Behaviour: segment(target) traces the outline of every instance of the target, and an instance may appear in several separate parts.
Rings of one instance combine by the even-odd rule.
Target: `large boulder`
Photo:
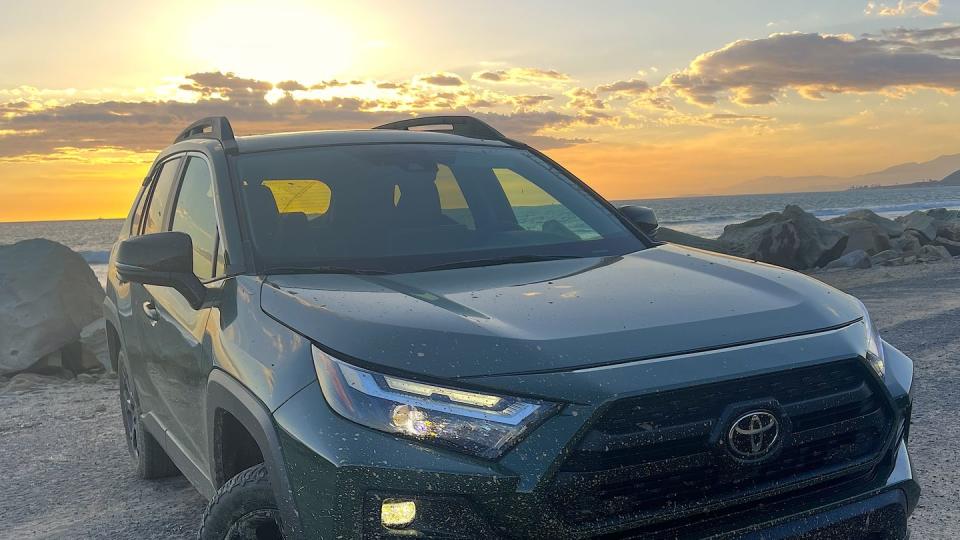
[[[43,239],[32,239],[0,247],[0,375],[28,369],[40,359],[55,352],[63,350],[73,356],[79,353],[79,342],[81,331],[84,327],[102,317],[103,290],[92,270],[80,255],[58,243]]]
[[[913,231],[907,231],[899,237],[892,240],[891,243],[893,248],[907,254],[916,254],[921,248],[923,244],[920,234]]]
[[[84,370],[91,369],[101,368],[108,372],[112,370],[105,323],[105,319],[101,318],[84,327],[80,333],[81,355],[81,366]]]
[[[955,221],[938,222],[937,232],[939,237],[942,237],[954,241],[960,241],[960,220],[953,220]]]
[[[904,231],[904,226],[896,221],[883,217],[868,209],[862,209],[850,212],[842,216],[828,220],[826,222],[836,227],[840,223],[855,221],[867,221],[879,227],[888,237],[892,238],[899,237]]]
[[[947,222],[960,220],[960,210],[949,210],[945,208],[938,208],[936,209],[931,209],[926,212],[927,215],[935,220],[939,224]]]
[[[956,241],[946,238],[938,236],[934,241],[934,246],[940,246],[944,248],[948,251],[951,256],[960,256],[960,241]]]
[[[894,261],[901,260],[903,257],[903,253],[894,249],[890,249],[879,253],[871,257],[871,261],[872,265],[888,264]]]
[[[844,254],[860,251],[865,251],[868,255],[873,255],[891,248],[890,238],[881,226],[866,220],[854,219],[845,221],[832,222],[831,226],[847,234],[848,238],[845,249]]]
[[[936,262],[944,260],[948,260],[952,258],[948,250],[944,246],[930,245],[925,245],[920,251],[917,256],[917,260],[921,262]]]
[[[896,221],[904,225],[905,229],[915,231],[919,233],[928,241],[932,241],[937,235],[937,221],[932,217],[921,211],[914,211],[907,215],[898,217]]]
[[[718,240],[723,244],[729,246],[732,253],[741,256],[799,270],[822,266],[840,256],[845,249],[847,238],[846,234],[828,225],[794,205],[788,205],[783,212],[774,212],[741,224],[728,225]]]
[[[718,240],[706,238],[664,227],[660,227],[656,233],[655,239],[659,241],[673,243],[705,250],[722,253],[727,253],[729,248]]]
[[[872,267],[872,261],[867,253],[863,249],[850,252],[828,263],[824,268],[828,270],[853,268],[864,269]]]

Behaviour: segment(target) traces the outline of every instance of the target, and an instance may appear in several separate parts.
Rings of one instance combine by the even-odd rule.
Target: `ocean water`
[[[714,238],[722,233],[724,226],[745,221],[773,211],[782,211],[787,204],[797,205],[821,219],[836,217],[857,209],[870,209],[883,216],[892,218],[918,210],[937,208],[960,209],[960,187],[931,187],[933,188],[873,189],[828,192],[696,197],[619,201],[614,204],[637,204],[650,207],[656,212],[661,225],[700,236]]]
[[[856,209],[867,208],[891,218],[918,210],[937,208],[960,209],[960,187],[941,187],[937,188],[875,189],[834,192],[695,197],[618,201],[613,204],[639,204],[655,209],[661,225],[705,237],[718,237],[726,225],[745,221],[773,211],[781,211],[788,204],[797,205],[822,219],[839,216]],[[122,220],[89,220],[10,223],[0,223],[0,245],[38,237],[57,241],[80,253],[103,282],[109,252],[120,231]]]

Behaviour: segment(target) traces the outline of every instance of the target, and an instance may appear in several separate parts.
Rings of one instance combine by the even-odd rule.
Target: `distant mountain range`
[[[799,176],[795,177],[775,176],[764,176],[732,185],[729,190],[735,194],[834,191],[848,189],[852,187],[909,187],[960,186],[960,154],[941,156],[929,161],[918,163],[906,163],[897,165],[878,171],[855,176],[844,177],[834,176]]]

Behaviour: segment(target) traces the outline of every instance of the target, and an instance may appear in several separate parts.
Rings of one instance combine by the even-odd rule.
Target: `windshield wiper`
[[[389,274],[389,272],[374,269],[356,268],[324,265],[318,266],[303,266],[305,267],[293,266],[269,267],[261,272],[264,274],[340,274],[363,275],[382,275]]]
[[[581,256],[567,255],[520,255],[505,257],[457,261],[430,266],[418,269],[416,272],[421,272],[450,269],[490,266],[507,264],[522,263],[581,258]]]

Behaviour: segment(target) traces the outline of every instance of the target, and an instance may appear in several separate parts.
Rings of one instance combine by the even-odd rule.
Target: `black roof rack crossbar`
[[[222,116],[215,116],[201,119],[193,123],[181,132],[177,137],[174,142],[175,143],[190,139],[212,139],[220,141],[226,153],[235,153],[238,147],[232,127],[228,119]]]
[[[451,134],[470,138],[511,142],[506,136],[488,124],[476,118],[468,116],[430,116],[408,119],[377,126],[372,129],[403,130],[409,130],[414,127],[438,126],[438,129],[426,129],[426,131]],[[439,126],[450,126],[450,130]]]

